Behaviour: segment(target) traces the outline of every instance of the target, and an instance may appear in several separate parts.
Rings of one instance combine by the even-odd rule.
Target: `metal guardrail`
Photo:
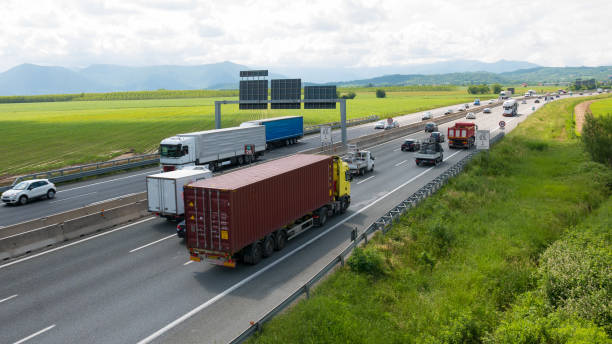
[[[473,151],[456,163],[450,168],[415,192],[409,197],[390,210],[384,215],[370,225],[362,233],[357,234],[355,229],[351,234],[352,238],[351,242],[339,255],[334,258],[314,276],[303,285],[296,290],[283,301],[267,313],[258,322],[252,322],[250,327],[243,332],[230,343],[233,344],[241,343],[257,332],[260,331],[264,323],[268,321],[281,312],[304,295],[309,299],[311,288],[338,265],[344,266],[347,258],[358,245],[363,241],[366,246],[369,236],[380,230],[385,235],[399,219],[403,215],[410,209],[414,207],[448,183],[449,180],[462,172],[465,166],[473,157],[479,151]],[[490,140],[491,145],[497,142],[505,136],[503,131]]]

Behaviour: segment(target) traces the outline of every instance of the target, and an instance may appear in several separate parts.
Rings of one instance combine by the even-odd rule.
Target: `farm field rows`
[[[82,101],[0,104],[0,124],[5,131],[0,140],[0,154],[3,158],[3,163],[0,167],[0,176],[20,174],[36,171],[43,171],[76,164],[107,160],[128,152],[139,154],[155,151],[161,139],[178,133],[210,129],[214,128],[214,101],[233,98],[193,98],[185,99],[129,100],[105,101]],[[464,102],[471,102],[475,97],[460,89],[451,91],[407,92],[403,91],[387,92],[387,97],[383,99],[376,98],[374,92],[357,91],[357,98],[347,101],[347,118],[357,118],[374,114],[383,117],[399,115]],[[323,123],[339,120],[339,110],[290,110],[238,111],[237,105],[227,105],[222,108],[222,127],[234,126],[247,120],[287,115],[304,115],[306,125]],[[482,99],[495,97],[492,95],[479,95]]]

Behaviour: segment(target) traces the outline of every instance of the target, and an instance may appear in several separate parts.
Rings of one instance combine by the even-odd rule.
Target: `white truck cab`
[[[164,168],[164,172],[171,171],[171,166],[181,166],[174,169],[179,169],[185,166],[195,166],[195,137],[190,137],[172,136],[174,137],[167,138],[161,141],[160,146],[160,163]]]

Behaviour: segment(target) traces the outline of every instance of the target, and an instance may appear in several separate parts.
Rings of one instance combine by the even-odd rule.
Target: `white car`
[[[524,98],[521,103],[522,104],[527,104],[527,102]]]
[[[398,122],[394,120],[394,121],[386,123],[384,129],[386,130],[396,128],[400,127]]]
[[[491,109],[489,108],[484,108],[483,111],[483,113],[491,113]]]
[[[474,112],[470,112],[466,115],[466,119],[476,119],[475,113]]]
[[[433,118],[433,114],[431,112],[427,112],[423,114],[422,119],[423,120],[428,120]]]
[[[494,102],[494,100],[490,100],[489,99],[488,104],[493,104]]]
[[[386,120],[382,120],[377,122],[374,128],[377,129],[384,129],[386,124]]]
[[[16,204],[25,205],[30,200],[46,197],[48,200],[54,198],[56,193],[56,186],[47,179],[35,179],[21,182],[4,192],[1,197],[2,202],[9,204]]]
[[[447,115],[453,113],[452,109],[447,109],[444,114]]]

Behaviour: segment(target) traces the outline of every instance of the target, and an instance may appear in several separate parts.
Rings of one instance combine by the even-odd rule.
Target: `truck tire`
[[[237,164],[239,165],[243,165],[244,163],[244,155],[243,157],[242,155],[238,157],[237,160]]]
[[[263,239],[262,244],[262,255],[265,259],[266,258],[272,255],[274,251],[275,244],[274,243],[274,239],[273,235],[268,235]]]
[[[278,231],[277,231],[274,237],[275,238],[274,243],[274,249],[278,251],[282,250],[285,247],[287,239],[287,235],[285,231],[284,230],[280,230]]]
[[[218,171],[217,170],[217,166],[215,162],[211,163],[208,164],[208,169],[212,172]]]
[[[348,197],[343,197],[341,201],[340,213],[345,213],[348,208],[350,204],[350,203],[347,198]]]
[[[246,155],[245,158],[245,164],[251,164],[252,160],[252,156],[250,155]]]
[[[19,202],[17,202],[21,205],[23,205],[27,204],[28,200],[28,197],[24,195],[19,198]]]
[[[320,227],[324,226],[327,220],[328,215],[327,214],[327,207],[324,206],[317,211],[318,218],[314,221],[315,226]]]
[[[374,170],[375,165],[373,164],[370,170],[370,172],[373,172]]]
[[[256,265],[258,263],[262,260],[262,246],[260,242],[255,242],[248,246],[245,250],[245,251],[243,255],[243,261],[248,264],[252,265]]]

